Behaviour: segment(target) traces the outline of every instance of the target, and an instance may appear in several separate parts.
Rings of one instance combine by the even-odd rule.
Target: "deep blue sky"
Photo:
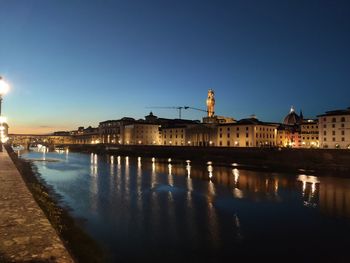
[[[72,129],[80,125],[97,125],[99,121],[127,116],[142,118],[150,111],[149,106],[191,106],[204,109],[207,90],[213,88],[216,94],[216,114],[240,119],[252,114],[265,121],[281,121],[293,104],[298,112],[301,107],[305,115],[311,117],[330,109],[350,107],[350,1],[300,1],[294,0],[258,1],[204,1],[133,0],[127,1],[21,0],[0,0],[0,75],[4,76],[12,86],[11,92],[4,98],[3,113],[8,116],[11,132],[26,132],[42,130]],[[154,109],[154,114],[163,117],[177,117],[177,111],[170,109]],[[188,110],[183,112],[183,118],[201,119],[202,112]]]

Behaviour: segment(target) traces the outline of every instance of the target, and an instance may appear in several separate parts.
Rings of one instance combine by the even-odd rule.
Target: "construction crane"
[[[179,118],[180,120],[181,118],[181,113],[182,109],[185,109],[185,107],[181,106],[171,106],[165,107],[159,106],[156,106],[152,107],[148,107],[146,108],[151,108],[166,109],[176,109],[178,110]]]
[[[192,109],[204,112],[208,113],[207,112],[209,111],[202,109],[193,107],[187,106],[182,107],[185,109]]]
[[[148,108],[152,108],[169,109],[176,109],[178,110],[179,118],[180,119],[181,119],[182,109],[186,109],[184,110],[191,109],[196,110],[208,113],[208,111],[203,109],[187,106],[155,106],[153,107],[146,107]]]

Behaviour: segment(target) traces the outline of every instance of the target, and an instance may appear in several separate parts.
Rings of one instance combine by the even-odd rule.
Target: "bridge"
[[[9,139],[9,143],[13,145],[21,145],[26,148],[27,148],[31,145],[33,145],[40,144],[48,147],[57,145],[72,144],[72,140],[71,136],[67,135],[62,135],[42,134],[10,134],[8,135]]]

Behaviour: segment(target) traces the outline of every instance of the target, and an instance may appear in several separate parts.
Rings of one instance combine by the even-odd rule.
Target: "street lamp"
[[[0,117],[1,115],[1,110],[2,96],[6,94],[7,93],[9,89],[9,85],[5,82],[1,76],[0,77]]]
[[[0,119],[2,119],[2,114],[1,110],[2,102],[2,96],[6,94],[7,93],[9,89],[9,85],[5,82],[1,76],[0,77]],[[0,145],[0,152],[2,152],[2,145],[3,135],[1,132]],[[3,121],[1,121],[0,126],[3,127]],[[0,131],[3,132],[5,131]]]

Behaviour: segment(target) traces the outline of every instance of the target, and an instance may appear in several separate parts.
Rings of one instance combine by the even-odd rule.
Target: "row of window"
[[[258,134],[257,132],[256,137],[257,138],[265,138],[265,134],[260,134],[262,133]],[[266,134],[266,138],[275,138],[274,134]]]
[[[314,139],[318,140],[318,137],[311,137],[311,140],[315,140]],[[306,140],[310,140],[310,137],[304,137],[303,138],[304,141],[305,139],[306,138]]]
[[[269,146],[275,146],[275,143],[274,142],[270,142],[266,141],[267,142],[256,142],[256,147]],[[239,142],[235,142],[233,145],[233,146],[238,147],[240,146]],[[225,146],[231,146],[231,145],[230,141],[227,141]],[[249,147],[249,141],[246,141],[245,144],[246,147]],[[224,146],[222,141],[219,141],[219,146]]]
[[[333,136],[332,141],[336,141],[336,138],[334,137]],[[341,141],[345,141],[345,138],[343,137],[342,136]],[[327,141],[327,139],[328,138],[324,137],[324,141]]]
[[[174,131],[172,130],[168,130],[169,133],[172,133]],[[182,128],[179,132],[180,132],[183,133],[184,131]],[[178,131],[179,130],[175,129],[175,133],[177,133]],[[164,133],[167,133],[167,130],[163,130]]]
[[[269,131],[273,132],[275,129],[276,128],[258,127],[260,128],[256,130],[263,131]],[[229,131],[232,129],[229,127],[227,127],[226,130]],[[236,131],[239,131],[240,129],[240,127],[236,127]],[[219,131],[222,132],[223,130],[223,128],[219,128]],[[249,127],[245,127],[245,130],[249,130]]]
[[[346,122],[345,117],[341,117],[340,120],[340,122],[345,122],[345,120]],[[337,118],[336,117],[332,117],[332,122],[337,122]],[[327,120],[326,116],[325,118],[324,116],[323,121],[326,122]]]
[[[170,139],[173,138],[171,133],[169,136]],[[174,138],[178,138],[177,133]],[[167,138],[167,136],[165,133],[164,138]],[[183,138],[183,134],[181,134],[181,137],[178,137],[181,138]]]
[[[332,135],[335,136],[336,135],[336,131],[332,131]],[[345,135],[345,131],[343,131],[345,130],[341,131],[341,135]],[[325,137],[327,134],[327,133],[325,130],[323,134],[324,134]]]
[[[341,128],[344,128],[345,126],[345,125],[343,122],[341,125]],[[335,128],[337,126],[334,124],[332,124],[332,128]],[[323,128],[327,128],[327,125],[325,124],[324,123]]]

